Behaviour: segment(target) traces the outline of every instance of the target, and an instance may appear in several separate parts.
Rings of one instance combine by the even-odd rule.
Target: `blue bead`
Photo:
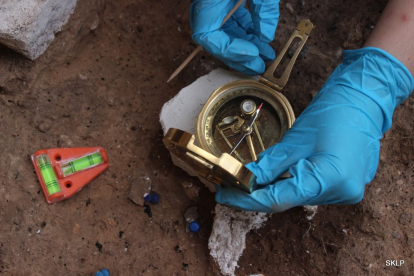
[[[147,194],[144,198],[145,203],[146,202],[150,202],[152,198],[151,194]]]
[[[189,228],[191,232],[198,232],[200,228],[200,226],[198,222],[194,221],[190,223]]]
[[[153,193],[152,196],[151,201],[150,199],[150,203],[155,204],[157,204],[159,201],[159,196],[155,193]]]
[[[109,271],[106,269],[102,269],[101,272],[103,275],[104,276],[109,276]]]
[[[105,276],[99,271],[95,273],[95,276]]]

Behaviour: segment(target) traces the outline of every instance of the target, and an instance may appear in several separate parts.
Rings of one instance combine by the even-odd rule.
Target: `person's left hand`
[[[279,0],[249,0],[250,13],[242,4],[220,29],[220,26],[224,18],[239,0],[196,0],[191,4],[190,18],[190,22],[193,33],[192,37],[194,41],[214,56],[218,58],[232,68],[249,75],[253,75],[262,74],[265,69],[265,62],[272,61],[275,57],[275,52],[268,43],[273,40],[279,17]]]

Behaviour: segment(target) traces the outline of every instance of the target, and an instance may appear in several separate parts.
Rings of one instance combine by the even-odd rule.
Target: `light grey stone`
[[[2,0],[0,3],[0,43],[1,43],[22,54],[30,59],[34,59],[41,55],[47,48],[54,38],[54,34],[59,31],[63,25],[67,22],[76,5],[77,0],[67,0],[63,1],[59,0]]]

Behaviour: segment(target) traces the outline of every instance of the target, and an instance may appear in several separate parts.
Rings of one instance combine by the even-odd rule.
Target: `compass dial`
[[[219,157],[223,152],[230,153],[240,137],[246,134],[242,141],[232,155],[244,164],[251,162],[256,160],[258,155],[267,148],[279,142],[282,136],[291,126],[294,120],[293,112],[288,102],[284,96],[278,92],[256,81],[236,81],[221,87],[212,94],[200,114],[197,121],[197,139],[201,147],[206,150]],[[257,107],[264,103],[257,118],[250,129],[247,124]]]

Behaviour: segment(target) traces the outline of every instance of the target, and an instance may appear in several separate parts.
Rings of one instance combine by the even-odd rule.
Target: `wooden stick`
[[[181,71],[192,59],[202,48],[201,46],[198,46],[185,60],[173,73],[167,81],[167,83],[170,81],[181,72]],[[220,26],[220,29],[224,24],[233,14],[244,2],[244,0],[239,0],[237,3],[230,11],[223,20]]]

